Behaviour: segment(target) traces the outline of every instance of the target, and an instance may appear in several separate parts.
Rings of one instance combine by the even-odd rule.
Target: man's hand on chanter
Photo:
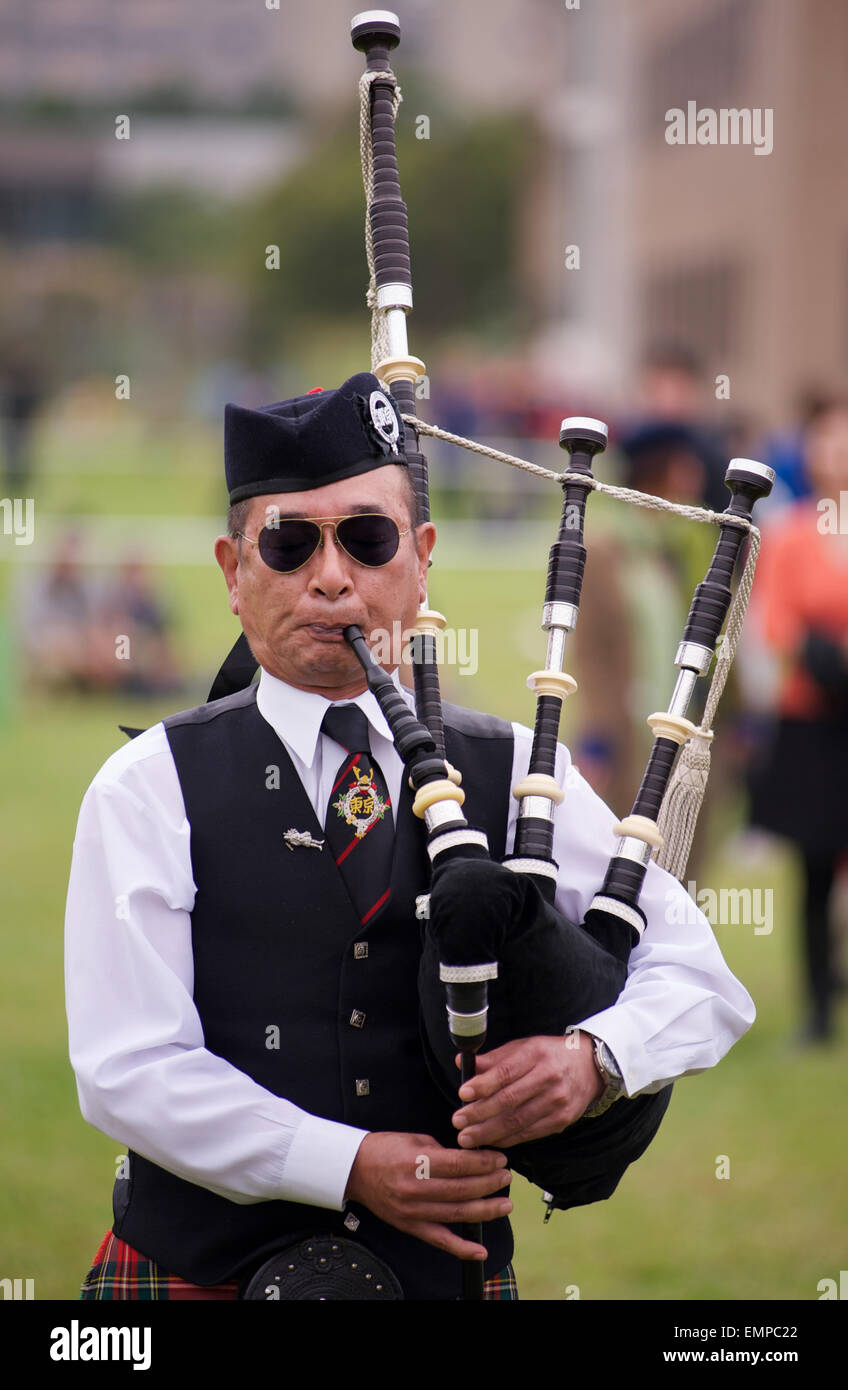
[[[483,1222],[509,1215],[513,1204],[507,1197],[493,1197],[512,1181],[505,1155],[494,1150],[478,1149],[472,1153],[443,1147],[430,1135],[377,1132],[368,1134],[359,1147],[349,1179],[345,1198],[358,1202],[391,1225],[462,1259],[486,1259],[486,1247],[460,1238],[446,1224]]]

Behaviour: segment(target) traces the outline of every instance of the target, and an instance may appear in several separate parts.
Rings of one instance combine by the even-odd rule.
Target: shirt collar
[[[285,743],[289,745],[306,766],[312,767],[325,711],[334,703],[343,704],[355,703],[367,717],[370,726],[379,736],[392,743],[391,732],[374,694],[368,689],[351,701],[333,702],[322,696],[299,689],[279,679],[261,667],[257,693],[257,706],[260,713]],[[414,699],[411,692],[401,684],[396,669],[390,677],[410,708],[414,710]]]

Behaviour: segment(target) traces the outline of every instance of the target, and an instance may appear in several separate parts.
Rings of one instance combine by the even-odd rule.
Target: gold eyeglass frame
[[[335,517],[280,517],[274,522],[263,527],[258,538],[251,538],[241,531],[235,534],[257,548],[262,534],[265,530],[277,530],[281,521],[305,522],[318,528],[318,538],[314,547],[307,559],[294,569],[281,571],[267,564],[263,557],[263,563],[275,573],[293,574],[305,567],[324,544],[324,528],[329,525],[333,527],[334,542],[353,562],[367,568],[383,568],[397,555],[401,539],[414,530],[411,526],[402,531],[395,518],[386,513],[372,512],[359,512]],[[393,555],[379,565],[372,565],[360,560],[349,552],[338,536],[338,525],[347,520],[377,516],[392,521],[398,532],[398,546]]]

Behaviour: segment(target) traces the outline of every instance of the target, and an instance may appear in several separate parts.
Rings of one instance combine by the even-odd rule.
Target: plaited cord
[[[703,718],[697,732],[682,748],[659,812],[658,827],[665,843],[653,854],[660,865],[682,881],[685,874],[693,837],[710,770],[711,725],[733,661],[749,601],[760,545],[760,531],[747,519],[714,512],[710,509],[677,503],[633,489],[607,484],[593,477],[590,481],[593,489],[619,500],[644,508],[671,513],[697,522],[715,525],[736,525],[750,533],[750,545],[743,572],[730,606],[724,632],[717,645],[715,666],[706,701]],[[419,432],[494,459],[559,484],[571,480],[587,482],[585,474],[568,471],[558,472],[541,467],[530,461],[449,432],[411,415],[402,418]]]

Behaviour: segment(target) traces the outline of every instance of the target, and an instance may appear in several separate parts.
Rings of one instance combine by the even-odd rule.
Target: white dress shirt
[[[208,1051],[194,1001],[191,917],[196,892],[190,856],[190,827],[164,726],[160,722],[112,754],[93,780],[82,802],[74,846],[66,913],[66,989],[70,1050],[83,1115],[90,1123],[158,1165],[240,1204],[281,1198],[341,1211],[349,1172],[365,1131],[311,1114],[270,1092],[226,1060]],[[649,925],[630,957],[627,983],[617,1003],[580,1024],[607,1042],[622,1069],[627,1095],[659,1090],[668,1081],[713,1067],[754,1020],[753,1002],[723,960],[709,924],[676,880],[651,863],[640,900]],[[568,749],[559,744],[557,777],[566,792],[555,819],[554,857],[560,865],[556,903],[569,920],[580,922],[601,884],[616,842],[613,814],[572,766]],[[322,824],[333,778],[345,750],[319,731],[328,700],[289,686],[262,669],[257,694],[258,710],[282,739]],[[385,775],[393,806],[398,806],[403,768],[376,700],[369,691],[355,699],[369,720],[374,755]],[[513,786],[528,768],[533,733],[514,723]],[[512,846],[518,804],[513,797],[506,846]]]

